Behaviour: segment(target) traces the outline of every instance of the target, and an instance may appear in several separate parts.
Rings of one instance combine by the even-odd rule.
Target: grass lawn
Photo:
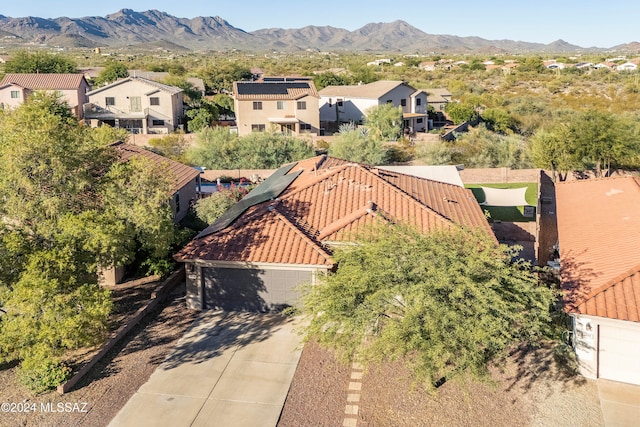
[[[485,187],[506,189],[527,187],[525,198],[528,203],[533,206],[537,206],[537,183],[503,183],[499,184],[467,184],[464,188],[469,188],[473,193],[478,203],[484,202],[485,198],[484,193],[480,187]],[[511,207],[495,206],[481,206],[484,211],[488,211],[490,215],[489,221],[501,220],[507,222],[526,222],[535,221],[535,217],[524,217],[524,206]]]

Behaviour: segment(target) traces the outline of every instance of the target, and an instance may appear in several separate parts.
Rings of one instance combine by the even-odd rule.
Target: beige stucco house
[[[319,134],[319,114],[318,105],[319,95],[312,80],[307,78],[281,78],[258,82],[249,81],[235,82],[233,88],[234,108],[239,136],[246,135],[258,131],[274,131],[289,134]]]
[[[133,133],[152,134],[166,134],[177,129],[183,122],[184,109],[182,89],[173,86],[169,86],[152,80],[140,77],[127,77],[87,93],[88,101],[84,106],[84,115],[87,122],[92,126],[96,127],[105,124],[118,128],[124,128]]]
[[[83,119],[83,111],[81,106],[88,101],[87,94],[91,89],[83,74],[50,74],[44,73],[40,74],[32,73],[10,73],[5,75],[0,83],[0,105],[4,108],[15,108],[22,104],[34,91],[45,91],[58,93],[61,97],[69,106],[73,112],[79,119]]]
[[[427,130],[427,93],[421,90],[417,90],[405,82],[399,81],[387,81],[383,80],[367,84],[332,86],[327,86],[320,91],[320,120],[324,127],[335,129],[342,123],[352,122],[361,124],[367,111],[373,107],[389,103],[402,108],[403,116],[403,128],[413,132],[419,132]]]

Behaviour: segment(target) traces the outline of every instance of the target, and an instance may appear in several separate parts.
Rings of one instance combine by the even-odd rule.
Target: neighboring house
[[[379,221],[397,222],[411,225],[426,233],[436,229],[459,227],[470,229],[479,228],[493,237],[490,226],[470,190],[457,186],[380,169],[325,156],[319,156],[281,167],[176,254],[175,259],[186,264],[187,280],[187,304],[193,309],[268,310],[296,304],[299,296],[298,287],[304,283],[315,283],[317,276],[337,267],[332,257],[333,247],[351,243],[356,233]]]
[[[163,83],[166,78],[173,75],[168,72],[155,72],[139,70],[129,70],[129,76],[146,78],[147,79]],[[195,77],[184,77],[184,80],[192,85],[193,89],[199,92],[203,97],[205,94],[205,87],[203,79]]]
[[[432,106],[435,112],[444,112],[447,104],[452,101],[452,94],[445,88],[431,88],[423,90],[427,95],[427,102],[428,106]]]
[[[87,94],[91,89],[83,74],[39,74],[35,73],[29,74],[13,73],[5,74],[0,84],[0,104],[4,107],[15,108],[22,104],[33,92],[38,91],[54,92],[59,94],[63,100],[67,103],[73,112],[79,119],[83,119],[83,111],[81,106],[88,100]]]
[[[166,172],[174,179],[173,194],[171,202],[174,220],[176,223],[183,219],[187,213],[191,204],[197,197],[200,185],[200,170],[194,168],[162,156],[140,146],[132,145],[120,141],[111,145],[117,149],[119,156],[122,161],[126,161],[133,157],[140,156],[157,164],[161,164]]]
[[[616,70],[619,71],[633,71],[637,70],[637,65],[631,62],[627,62],[616,66]]]
[[[640,177],[621,177],[563,182],[556,185],[558,236],[560,260],[560,275],[564,292],[565,309],[573,320],[573,343],[582,375],[589,378],[600,378],[636,384],[640,384],[640,279]]]
[[[125,162],[134,157],[142,157],[162,167],[173,179],[174,183],[170,203],[175,224],[182,220],[187,214],[192,202],[197,199],[198,193],[200,186],[200,171],[196,169],[170,159],[138,146],[127,144],[121,141],[111,144],[117,151],[120,160]],[[101,278],[100,282],[104,285],[111,286],[120,283],[125,274],[125,265],[107,269],[101,269],[100,274]]]
[[[167,134],[177,129],[183,122],[184,109],[182,89],[172,86],[165,85],[152,80],[140,77],[128,77],[109,84],[87,93],[88,101],[84,106],[84,117],[94,127],[104,124],[117,128],[124,128],[133,133],[152,134]]]
[[[437,62],[433,61],[424,61],[420,63],[418,67],[423,70],[428,71],[435,71],[437,64]]]
[[[253,132],[272,130],[278,132],[297,135],[306,134],[319,135],[318,93],[312,80],[308,78],[278,78],[270,77],[261,82],[247,81],[234,82],[233,88],[234,108],[239,136],[247,135]]]
[[[388,81],[384,80],[367,84],[336,86],[327,86],[320,91],[320,123],[333,123],[335,126],[324,126],[336,128],[341,123],[353,122],[358,123],[363,122],[366,112],[373,107],[389,103],[402,108],[403,116],[403,128],[415,132],[427,131],[427,95],[425,91],[417,90],[403,81]]]

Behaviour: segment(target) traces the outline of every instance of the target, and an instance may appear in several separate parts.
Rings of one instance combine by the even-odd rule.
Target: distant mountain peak
[[[82,46],[94,47],[139,45],[148,46],[160,42],[193,50],[218,50],[235,49],[251,51],[277,50],[281,51],[326,50],[384,52],[426,52],[465,52],[565,52],[585,50],[560,39],[548,45],[508,40],[487,40],[477,37],[464,37],[428,34],[400,19],[389,22],[369,23],[354,31],[328,26],[307,26],[296,29],[271,28],[248,32],[235,27],[219,16],[179,18],[155,9],[139,12],[126,7],[104,17],[96,17],[43,19],[34,17],[10,18],[0,15],[0,33],[15,36],[9,43],[43,43],[72,47],[81,41]],[[636,48],[634,44],[624,45],[631,49]]]

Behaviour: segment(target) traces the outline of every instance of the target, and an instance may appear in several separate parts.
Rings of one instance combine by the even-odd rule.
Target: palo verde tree
[[[167,256],[175,231],[167,202],[171,191],[171,178],[165,176],[162,166],[135,160],[122,164],[111,146],[105,144],[109,127],[98,131],[79,124],[68,108],[55,95],[36,93],[17,109],[3,111],[0,115],[0,212],[0,303],[3,314],[0,318],[0,361],[20,361],[19,378],[34,391],[39,392],[58,385],[70,373],[62,358],[66,350],[100,342],[107,330],[107,320],[112,304],[109,293],[98,285],[98,269],[131,262],[139,249],[146,251],[150,258]]]
[[[531,148],[532,156],[537,167],[548,168],[559,172],[562,181],[570,171],[593,169],[598,177],[603,175],[604,170],[608,170],[612,166],[635,166],[638,154],[640,129],[632,116],[612,114],[591,109],[586,111],[571,115],[566,122],[559,122],[547,129],[541,129],[532,138]]]
[[[355,124],[347,123],[340,126],[338,134],[329,147],[328,154],[331,156],[351,161],[373,165],[378,165],[385,164],[388,156],[387,151],[382,141],[371,137],[367,128],[358,128]]]
[[[226,127],[206,127],[196,134],[196,144],[188,149],[185,154],[188,161],[192,164],[206,167],[210,169],[255,169],[276,168],[286,163],[297,161],[313,156],[315,152],[310,143],[306,140],[293,136],[270,132],[256,132],[240,137],[235,134],[231,134]]]
[[[364,123],[368,130],[370,137],[380,141],[396,141],[401,136],[402,124],[402,108],[394,106],[392,103],[387,103],[370,108],[365,112]]]
[[[425,235],[404,226],[384,224],[363,235],[357,245],[342,246],[333,254],[338,268],[305,289],[301,311],[309,317],[305,336],[333,349],[348,360],[357,359],[365,363],[403,358],[409,363],[417,378],[430,386],[444,378],[451,379],[465,373],[480,377],[486,376],[488,362],[504,356],[508,347],[519,342],[534,342],[544,337],[551,320],[550,311],[557,292],[539,284],[536,275],[527,263],[512,261],[513,251],[498,246],[494,240],[483,233],[452,228]]]

